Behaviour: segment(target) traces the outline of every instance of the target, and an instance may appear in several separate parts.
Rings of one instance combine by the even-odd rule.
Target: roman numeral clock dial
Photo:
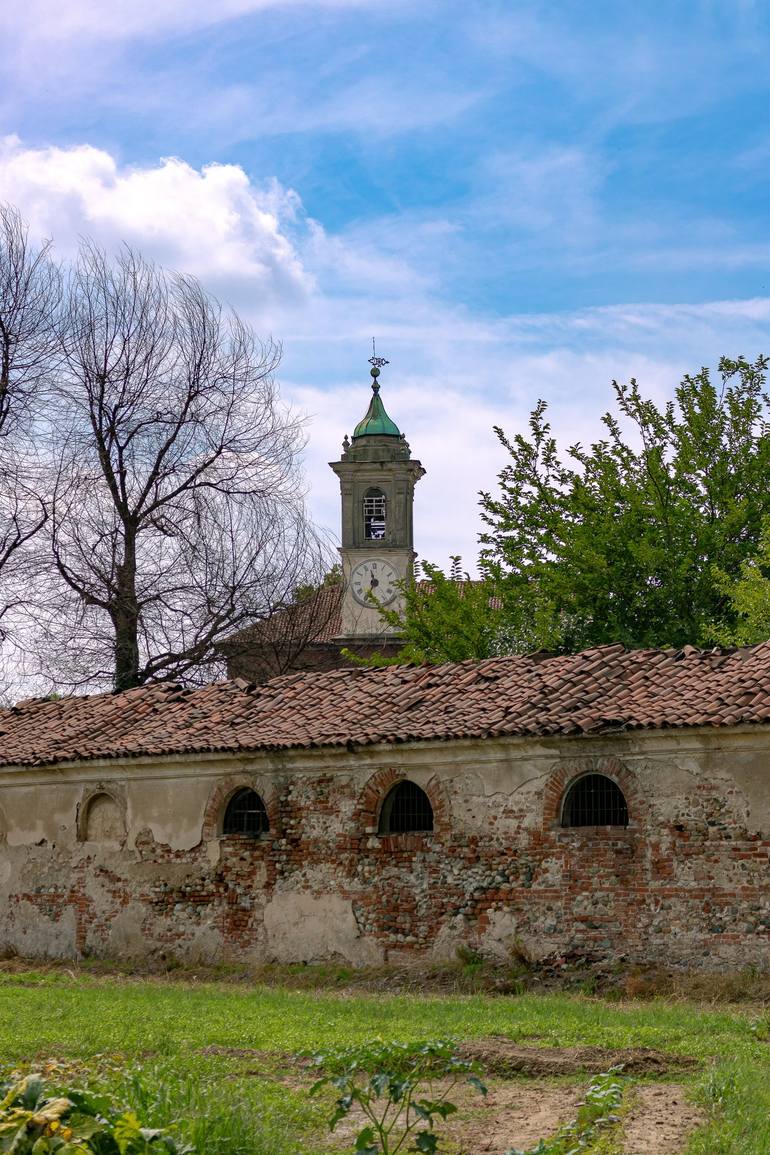
[[[372,605],[372,598],[381,605],[387,605],[395,598],[397,591],[398,573],[391,564],[381,559],[371,559],[358,563],[351,572],[351,588],[354,598],[362,605]]]

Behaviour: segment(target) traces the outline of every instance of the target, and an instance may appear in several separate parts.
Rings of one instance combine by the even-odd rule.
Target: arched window
[[[562,827],[597,826],[627,826],[629,821],[627,803],[621,790],[613,780],[603,774],[588,774],[576,780],[569,789],[565,798],[562,813]]]
[[[269,822],[265,806],[260,795],[250,788],[241,788],[230,798],[225,811],[222,830],[224,835],[237,834],[243,834],[256,836],[269,830]]]
[[[378,488],[369,488],[364,496],[364,537],[369,540],[381,540],[385,538],[386,526],[386,495]]]
[[[386,797],[380,812],[379,833],[427,832],[433,830],[433,812],[431,804],[425,792],[413,782],[405,780],[397,784]]]

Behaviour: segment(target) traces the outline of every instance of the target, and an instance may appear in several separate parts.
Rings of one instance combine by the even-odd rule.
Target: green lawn
[[[687,1155],[766,1155],[770,1148],[770,1026],[761,1009],[731,1008],[709,1009],[686,1003],[608,1001],[584,996],[549,995],[432,997],[354,996],[220,983],[198,983],[85,976],[65,971],[0,973],[0,1054],[5,1065],[52,1059],[83,1061],[91,1072],[99,1067],[149,1123],[164,1124],[183,1113],[199,1119],[195,1142],[205,1155],[288,1155],[289,1151],[317,1155],[329,1149],[322,1124],[329,1104],[310,1099],[297,1080],[277,1081],[287,1054],[360,1042],[376,1036],[405,1041],[452,1036],[461,1039],[497,1034],[540,1046],[574,1045],[641,1046],[698,1057],[703,1066],[684,1077],[710,1114],[707,1128],[692,1139]],[[201,1052],[210,1048],[251,1048],[276,1054],[272,1071],[270,1057]],[[227,1143],[220,1137],[229,1127]]]

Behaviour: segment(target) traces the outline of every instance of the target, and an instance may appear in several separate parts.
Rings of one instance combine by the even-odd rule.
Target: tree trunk
[[[138,638],[139,611],[136,590],[136,536],[132,533],[126,533],[123,560],[118,568],[114,609],[111,615],[115,632],[114,659],[114,687],[117,692],[140,685],[139,669],[140,661]]]

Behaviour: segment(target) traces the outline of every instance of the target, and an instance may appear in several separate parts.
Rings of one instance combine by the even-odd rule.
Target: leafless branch
[[[49,443],[55,474],[51,487],[50,547],[59,581],[36,608],[36,633],[40,667],[54,672],[59,683],[73,688],[110,679],[120,689],[158,678],[196,680],[209,676],[224,636],[285,606],[297,585],[318,578],[329,557],[306,515],[299,463],[302,440],[300,422],[280,404],[273,376],[281,351],[273,342],[261,344],[245,324],[208,295],[193,278],[167,274],[127,248],[113,262],[97,247],[86,243],[67,283],[62,365],[55,382],[55,411]]]
[[[41,470],[36,443],[42,403],[60,357],[60,272],[50,258],[50,243],[32,245],[25,222],[14,207],[0,204],[0,641],[4,638],[8,620],[12,620],[29,579],[30,545],[47,520],[48,512],[40,484]]]

